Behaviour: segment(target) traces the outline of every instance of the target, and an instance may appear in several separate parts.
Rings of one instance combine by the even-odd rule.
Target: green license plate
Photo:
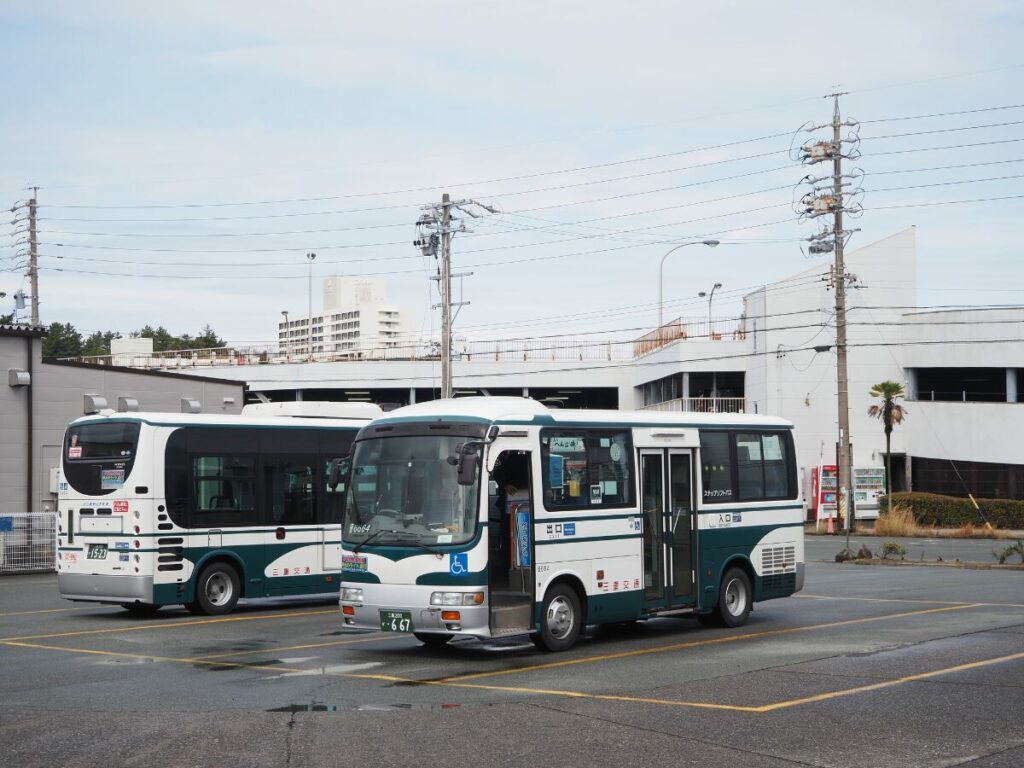
[[[379,613],[381,631],[390,632],[412,632],[411,616],[411,612],[405,611],[398,611],[380,610]]]
[[[87,559],[106,559],[107,555],[107,544],[89,544],[87,555]]]

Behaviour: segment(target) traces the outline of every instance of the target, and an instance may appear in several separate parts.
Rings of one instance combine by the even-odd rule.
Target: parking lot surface
[[[57,598],[54,575],[4,578],[0,601],[0,737],[4,765],[311,766],[457,763],[574,765],[829,766],[928,766],[1017,767],[1024,760],[1024,572],[854,566],[809,562],[806,590],[794,597],[757,604],[746,627],[708,630],[691,619],[662,619],[592,630],[572,651],[541,655],[524,636],[492,642],[457,641],[442,649],[426,649],[409,635],[343,631],[335,601],[257,601],[226,617],[202,618],[172,607],[143,619],[115,607],[66,603]]]

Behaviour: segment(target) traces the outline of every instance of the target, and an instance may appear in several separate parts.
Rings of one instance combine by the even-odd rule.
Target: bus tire
[[[751,583],[745,571],[739,568],[734,567],[728,569],[723,576],[719,591],[717,604],[711,616],[714,620],[715,625],[733,628],[745,624],[752,609],[753,595]]]
[[[576,642],[582,629],[583,615],[579,598],[575,590],[565,584],[555,584],[548,591],[545,597],[541,617],[541,628],[539,633],[534,633],[531,638],[537,648],[543,651],[552,652],[567,650]]]
[[[225,562],[218,561],[209,564],[203,568],[196,582],[196,599],[193,604],[199,612],[208,615],[218,615],[230,613],[236,605],[240,595],[240,579],[235,568]]]
[[[447,644],[452,637],[452,634],[446,633],[437,633],[413,632],[414,637],[426,647],[434,648],[441,647]]]

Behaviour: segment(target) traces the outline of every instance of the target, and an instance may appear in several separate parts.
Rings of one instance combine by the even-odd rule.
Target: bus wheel
[[[738,568],[730,568],[724,575],[719,590],[718,601],[712,613],[699,616],[698,620],[706,626],[714,626],[737,627],[743,625],[747,620],[752,608],[752,590],[749,578],[745,572]]]
[[[221,562],[215,562],[206,566],[202,571],[196,583],[196,599],[194,605],[201,613],[209,615],[227,614],[235,607],[240,595],[240,580],[236,571],[231,565]]]
[[[424,645],[431,648],[440,647],[446,645],[453,636],[448,633],[436,633],[414,632],[413,634],[416,639]]]
[[[548,590],[543,606],[540,634],[530,635],[534,643],[541,650],[550,652],[567,650],[575,643],[582,629],[582,612],[578,596],[575,590],[564,584],[556,584]]]

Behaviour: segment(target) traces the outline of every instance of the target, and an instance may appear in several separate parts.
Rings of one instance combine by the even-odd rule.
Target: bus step
[[[491,606],[491,627],[492,633],[507,633],[513,630],[521,632],[531,630],[532,607],[530,603],[524,603],[517,605]]]

